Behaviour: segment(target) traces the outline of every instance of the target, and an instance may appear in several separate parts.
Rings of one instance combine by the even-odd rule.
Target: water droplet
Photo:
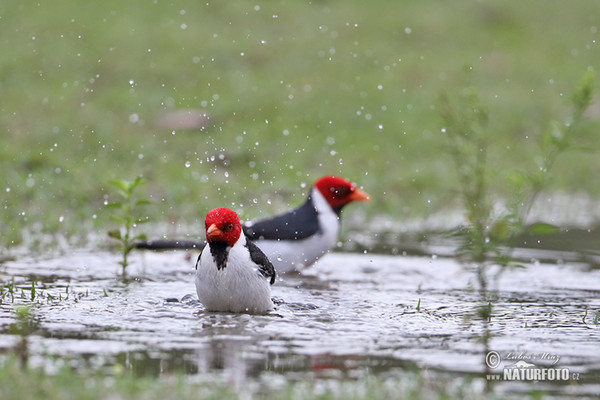
[[[191,163],[190,161],[186,161],[185,163],[185,167],[188,168],[190,168],[191,164]]]
[[[62,223],[64,220],[64,216],[60,216],[59,218],[59,222]]]

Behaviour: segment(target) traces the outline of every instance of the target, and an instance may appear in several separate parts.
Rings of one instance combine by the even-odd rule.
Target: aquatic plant
[[[13,349],[20,362],[21,368],[26,368],[29,356],[29,337],[34,328],[34,314],[30,306],[20,306],[15,308],[16,320],[11,326],[11,333],[15,334],[20,336],[20,340]]]
[[[474,87],[470,86],[452,99],[447,95],[442,95],[440,111],[445,125],[441,131],[445,133],[459,182],[459,190],[468,223],[456,233],[461,242],[456,255],[463,263],[473,266],[479,286],[480,302],[476,313],[484,322],[484,333],[482,339],[486,355],[490,338],[489,323],[492,317],[494,299],[490,297],[489,284],[497,282],[501,273],[508,267],[521,265],[512,255],[519,236],[528,233],[539,235],[556,233],[559,228],[543,222],[527,225],[526,221],[540,193],[548,188],[551,176],[550,172],[559,156],[574,146],[575,135],[582,122],[585,110],[590,106],[593,96],[594,74],[587,70],[571,98],[573,109],[571,116],[565,123],[554,122],[540,137],[539,153],[536,158],[536,168],[532,171],[512,171],[507,175],[513,191],[506,204],[506,212],[494,212],[490,182],[506,178],[490,168],[489,157],[489,148],[493,133],[489,129],[487,107],[482,104]],[[496,273],[490,276],[491,267],[498,268]]]
[[[65,288],[64,297],[62,292],[56,293],[45,292],[41,290],[33,279],[29,285],[27,282],[17,284],[14,277],[8,282],[0,284],[0,305],[5,304],[14,304],[16,298],[18,303],[22,304],[33,305],[42,304],[44,301],[48,303],[66,300],[69,300],[70,295],[73,294],[73,299],[77,302],[81,298],[89,296],[89,291],[86,290],[85,294],[81,292],[77,293],[72,290],[68,284]],[[29,287],[29,291],[25,289]]]
[[[121,200],[108,203],[106,207],[114,210],[114,214],[109,217],[122,226],[118,229],[112,230],[108,232],[108,236],[118,241],[119,248],[121,251],[122,259],[119,263],[122,267],[122,274],[125,275],[127,266],[129,265],[128,255],[135,247],[135,240],[146,240],[146,235],[142,233],[133,236],[133,230],[137,225],[148,222],[149,218],[140,212],[140,208],[146,205],[153,204],[150,200],[138,197],[135,192],[140,187],[148,183],[147,181],[138,176],[135,180],[131,181],[123,180],[114,180],[109,182],[116,188]]]

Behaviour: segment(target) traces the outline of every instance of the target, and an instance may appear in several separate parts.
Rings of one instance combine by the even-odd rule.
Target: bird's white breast
[[[243,232],[235,245],[230,248],[226,267],[218,270],[208,244],[202,251],[198,264],[195,280],[198,298],[208,311],[221,311],[259,313],[267,312],[273,308],[270,285],[268,281],[259,270],[258,266],[251,259],[248,249],[244,246],[246,239]]]

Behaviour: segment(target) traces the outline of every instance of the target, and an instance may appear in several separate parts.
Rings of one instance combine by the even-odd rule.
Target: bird
[[[305,201],[302,205],[283,214],[277,216],[256,221],[250,221],[243,225],[243,231],[246,236],[258,245],[271,261],[279,274],[284,274],[302,270],[310,266],[335,247],[341,229],[341,211],[347,205],[356,201],[368,201],[372,198],[348,179],[333,175],[327,175],[318,179],[311,188]],[[157,250],[172,249],[200,249],[204,246],[203,242],[184,240],[155,240],[136,243],[138,248]]]
[[[222,207],[211,210],[206,216],[205,221],[207,245],[203,248],[196,263],[195,285],[199,301],[203,304],[206,310],[212,312],[225,312],[259,314],[266,313],[273,309],[274,305],[271,296],[271,285],[275,282],[276,273],[272,264],[260,248],[245,236],[239,217],[235,212],[227,208]]]
[[[279,216],[258,221],[250,221],[244,227],[245,234],[252,240],[256,242],[272,261],[277,271],[282,274],[301,270],[311,265],[336,246],[341,228],[341,212],[344,206],[355,201],[367,201],[371,199],[367,193],[361,190],[353,183],[345,178],[329,175],[321,178],[316,181],[304,203],[300,206]]]

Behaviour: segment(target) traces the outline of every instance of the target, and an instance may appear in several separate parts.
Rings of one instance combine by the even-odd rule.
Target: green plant
[[[21,367],[26,368],[29,356],[28,339],[34,328],[35,317],[30,306],[20,306],[15,308],[16,320],[11,326],[11,333],[21,336],[14,349],[15,354],[17,355],[20,361]]]
[[[462,93],[454,99],[446,95],[442,95],[440,111],[445,124],[441,131],[446,134],[450,151],[460,183],[459,191],[466,214],[468,223],[457,233],[461,241],[457,254],[463,262],[475,264],[478,268],[478,280],[482,291],[487,289],[486,266],[497,265],[502,267],[520,265],[511,257],[517,238],[524,233],[543,234],[551,234],[557,232],[558,228],[550,224],[542,222],[526,225],[527,218],[540,193],[548,187],[551,180],[550,172],[560,154],[573,147],[574,136],[581,124],[585,110],[590,106],[593,97],[594,77],[593,72],[587,71],[571,98],[573,105],[573,111],[567,122],[562,124],[553,122],[548,130],[540,137],[540,151],[534,172],[510,171],[508,178],[513,189],[510,197],[506,203],[506,211],[502,213],[495,213],[492,206],[492,194],[488,184],[490,180],[499,181],[505,177],[490,169],[488,161],[490,140],[492,135],[488,127],[488,113],[486,108],[480,101],[475,89],[471,87],[464,89]]]
[[[116,188],[121,200],[108,203],[106,207],[113,209],[115,213],[109,217],[114,221],[122,225],[120,228],[108,232],[108,236],[118,241],[119,247],[122,254],[122,259],[119,263],[122,267],[122,272],[125,276],[126,269],[129,264],[128,256],[135,246],[135,240],[146,240],[146,235],[142,233],[133,236],[133,230],[137,225],[148,222],[149,218],[141,213],[140,207],[153,203],[150,200],[137,198],[135,191],[141,186],[145,185],[147,181],[138,176],[134,181],[118,180],[109,181]]]
[[[563,123],[552,121],[549,128],[545,130],[540,139],[540,153],[536,159],[536,169],[528,172],[514,171],[508,176],[513,190],[513,195],[507,204],[508,212],[495,222],[493,236],[496,242],[510,244],[509,251],[514,245],[514,238],[523,233],[530,233],[540,235],[557,233],[558,227],[542,222],[526,226],[526,220],[540,193],[547,189],[552,179],[551,171],[559,156],[568,150],[575,147],[574,142],[575,136],[583,121],[585,112],[592,103],[594,84],[594,74],[588,70],[582,77],[578,86],[571,97],[573,110],[569,118]]]
[[[539,194],[548,187],[551,179],[550,172],[558,157],[573,146],[574,136],[581,124],[585,110],[590,106],[593,97],[594,77],[592,72],[587,71],[571,98],[573,109],[571,116],[566,123],[552,123],[550,128],[541,136],[536,168],[531,172],[513,171],[508,176],[513,189],[504,213],[495,213],[489,181],[499,182],[503,177],[490,167],[488,159],[492,133],[489,128],[488,110],[479,99],[477,92],[473,87],[466,88],[454,100],[446,95],[441,96],[440,112],[445,124],[441,131],[446,134],[448,144],[460,185],[459,191],[466,214],[467,224],[457,233],[461,243],[456,254],[462,262],[474,266],[479,286],[480,302],[476,314],[482,319],[484,326],[482,340],[484,344],[484,355],[488,353],[490,334],[489,325],[493,311],[493,300],[488,289],[490,281],[489,270],[492,266],[501,267],[491,278],[495,283],[506,267],[520,265],[512,256],[518,237],[524,233],[549,234],[557,232],[558,227],[542,222],[526,226],[526,220]]]

